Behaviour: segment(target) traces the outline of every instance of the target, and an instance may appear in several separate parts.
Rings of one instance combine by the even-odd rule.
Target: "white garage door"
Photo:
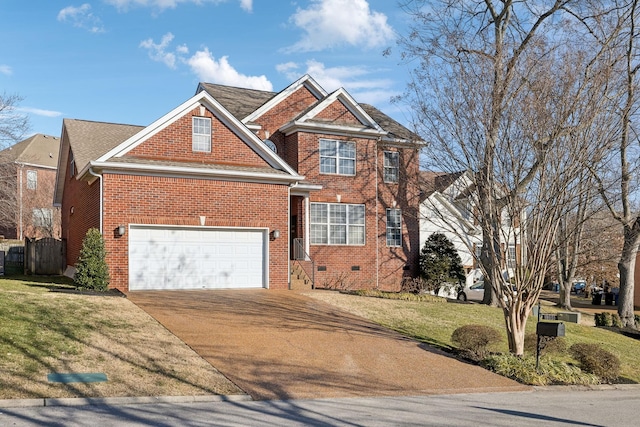
[[[129,290],[255,288],[265,287],[266,234],[264,230],[195,228],[131,226],[129,233]]]

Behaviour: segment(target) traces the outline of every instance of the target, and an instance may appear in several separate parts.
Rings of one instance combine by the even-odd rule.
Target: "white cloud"
[[[101,33],[105,31],[100,18],[94,15],[91,11],[91,4],[85,3],[78,7],[70,6],[64,8],[58,13],[57,20],[61,22],[66,22],[70,23],[75,27],[87,30],[93,33]]]
[[[10,75],[14,72],[13,71],[11,67],[7,65],[1,64],[0,65],[0,72],[1,74]]]
[[[359,102],[367,103],[377,105],[384,103],[388,103],[391,97],[399,93],[393,89],[394,82],[389,79],[378,79],[369,77],[371,73],[366,67],[326,67],[323,63],[313,60],[309,60],[304,64],[305,70],[301,72],[301,66],[293,62],[276,65],[276,70],[292,81],[304,74],[308,74],[312,77],[326,90],[331,92],[339,88],[343,87]]]
[[[248,12],[252,12],[252,5],[253,1],[251,0],[240,0],[240,5],[242,9]]]
[[[16,110],[22,112],[35,115],[47,117],[58,117],[62,116],[62,113],[57,111],[47,110],[37,108],[25,107],[17,107]]]
[[[148,50],[149,52],[149,57],[155,61],[162,62],[170,68],[175,69],[176,67],[176,55],[171,52],[167,52],[167,49],[174,38],[173,34],[169,32],[163,36],[159,44],[155,44],[152,38],[142,41],[139,46]],[[182,45],[177,48],[176,52],[183,54],[189,51],[186,46]]]
[[[387,22],[387,16],[379,12],[371,11],[367,0],[311,0],[310,6],[306,9],[298,9],[295,14],[290,17],[290,21],[306,33],[303,38],[285,50],[290,52],[299,51],[305,52],[322,50],[343,45],[359,46],[369,48],[380,46],[393,40],[395,36],[392,28]]]
[[[228,56],[224,56],[217,60],[206,47],[202,50],[196,52],[188,58],[189,49],[185,43],[174,49],[170,46],[175,36],[170,32],[163,35],[159,43],[155,43],[152,38],[142,41],[139,46],[148,50],[149,57],[155,61],[163,63],[171,69],[176,69],[178,65],[182,63],[187,65],[200,81],[269,91],[273,90],[272,84],[265,75],[255,76],[249,76],[242,74],[232,67],[228,60]]]
[[[105,0],[105,2],[115,7],[121,11],[125,11],[132,7],[148,7],[162,11],[169,9],[174,9],[182,3],[190,3],[199,4],[208,3],[219,4],[228,0]],[[252,0],[239,0],[240,6],[242,9],[248,12],[252,12]]]
[[[223,56],[217,61],[212,55],[206,47],[205,49],[197,52],[185,62],[191,67],[192,72],[202,81],[219,84],[270,91],[274,90],[272,84],[265,75],[257,76],[247,76],[240,73],[231,66],[228,61],[228,56]]]

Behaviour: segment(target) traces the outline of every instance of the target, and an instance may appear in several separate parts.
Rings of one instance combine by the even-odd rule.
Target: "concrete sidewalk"
[[[129,293],[128,298],[152,316],[256,400],[440,394],[529,390],[532,389],[473,365],[467,364],[363,319],[341,311],[329,305],[291,291],[257,290],[221,290],[217,291],[150,291]]]

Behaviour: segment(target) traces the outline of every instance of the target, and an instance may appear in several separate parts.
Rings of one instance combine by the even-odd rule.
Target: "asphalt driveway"
[[[437,351],[363,319],[341,311],[329,305],[292,291],[256,290],[217,290],[213,291],[139,291],[128,293],[129,299],[152,316],[256,400],[411,395],[528,390],[525,386],[472,365],[466,364]]]

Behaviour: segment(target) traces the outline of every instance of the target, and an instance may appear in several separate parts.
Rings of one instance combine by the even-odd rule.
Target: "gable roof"
[[[303,121],[307,123],[309,127],[323,127],[317,122],[312,122],[312,117],[307,116],[312,112],[317,115],[318,108],[323,109],[327,104],[323,102],[330,99],[340,99],[367,126],[377,134],[384,134],[383,139],[389,141],[404,142],[417,142],[422,141],[421,137],[371,105],[358,103],[343,89],[338,89],[329,95],[310,75],[305,75],[278,93],[200,82],[196,92],[206,91],[219,102],[232,114],[248,126],[255,120],[300,88],[305,87],[319,100],[312,104],[289,123],[285,125],[282,129],[293,128],[296,121],[299,126]],[[356,131],[363,128],[355,127],[351,131]]]
[[[443,192],[456,181],[459,177],[463,175],[464,171],[449,173],[445,172],[421,171],[420,176],[421,200],[423,201],[435,192]]]
[[[57,167],[59,151],[60,141],[58,137],[42,134],[36,134],[1,151],[0,152],[0,158],[5,158],[16,163],[44,168],[53,169]]]
[[[127,139],[144,129],[144,126],[109,123],[72,119],[63,119],[63,126],[67,139],[71,145],[72,150],[77,170],[81,171],[85,169],[91,161],[97,159],[117,146]]]
[[[202,91],[206,91],[214,98],[228,111],[237,119],[242,120],[276,95],[276,93],[272,92],[234,87],[201,82],[198,86],[196,94]]]

